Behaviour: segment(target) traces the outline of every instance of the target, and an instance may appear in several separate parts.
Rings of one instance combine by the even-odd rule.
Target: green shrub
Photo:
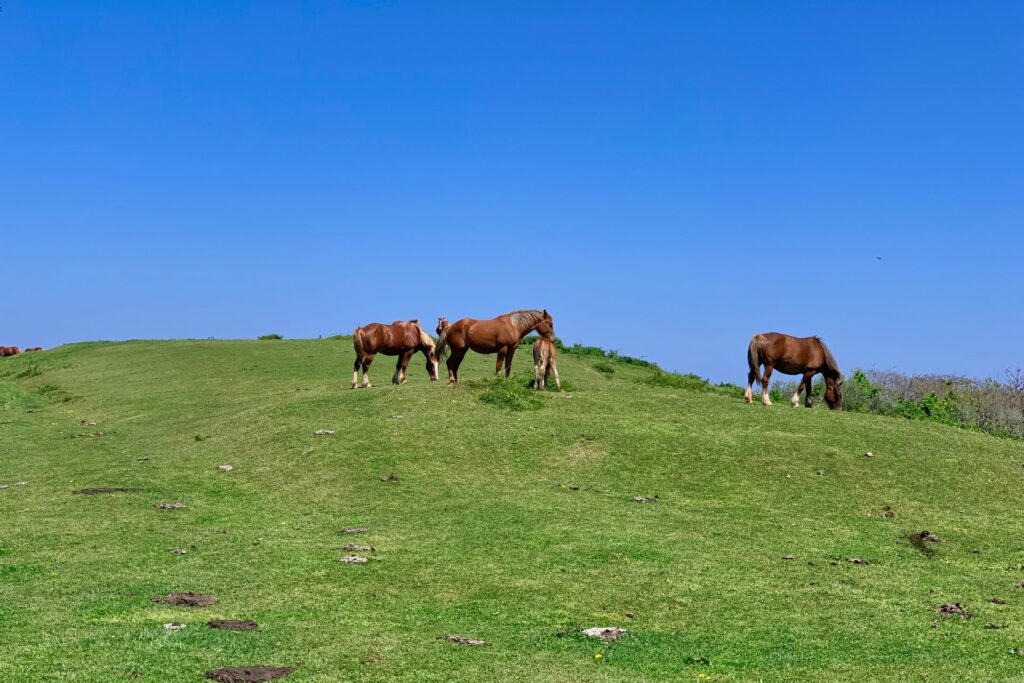
[[[593,365],[594,369],[599,372],[606,375],[611,375],[615,373],[615,367],[611,363],[605,362],[598,362]]]
[[[283,339],[283,336],[275,333],[275,334],[262,335],[257,338],[259,340],[279,340]]]

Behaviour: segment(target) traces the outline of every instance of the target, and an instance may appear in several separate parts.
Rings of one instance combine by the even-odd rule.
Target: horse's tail
[[[835,358],[829,348],[820,337],[816,337],[816,338],[822,349],[824,356],[824,368],[827,373],[840,380],[843,380],[843,375]]]
[[[435,356],[438,362],[444,359],[448,350],[448,341],[447,339],[449,331],[452,327],[448,326],[440,332],[440,335],[435,347]]]
[[[750,371],[758,382],[763,382],[763,378],[760,371],[761,359],[761,344],[764,340],[763,334],[755,334],[751,339],[748,348],[748,364]]]
[[[356,365],[358,366],[364,355],[363,327],[357,327],[353,333],[353,344],[356,355]]]

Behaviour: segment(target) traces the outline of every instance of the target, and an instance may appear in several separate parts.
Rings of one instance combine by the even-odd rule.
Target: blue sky
[[[826,337],[842,365],[991,376],[1022,364],[1024,216],[1024,5],[1018,3],[660,2],[80,2],[3,0],[0,23],[0,250],[5,292],[0,309],[0,344],[47,345],[93,339],[328,335],[377,319],[487,317],[516,308],[548,307],[564,340],[613,348],[721,381],[744,381],[746,344],[752,332],[773,330]]]

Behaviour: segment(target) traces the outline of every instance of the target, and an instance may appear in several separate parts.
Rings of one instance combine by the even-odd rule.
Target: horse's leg
[[[401,384],[407,383],[407,369],[412,357],[415,353],[415,349],[409,351],[403,356],[402,360],[401,375],[400,380]]]
[[[449,372],[449,384],[456,384],[458,380],[458,369],[467,351],[466,347],[460,348],[452,348],[450,355],[447,361],[447,365]]]
[[[799,399],[800,393],[804,388],[806,380],[806,376],[802,376],[799,381],[795,392],[791,399],[791,406],[796,409],[799,405]],[[809,396],[809,390],[808,393]]]
[[[805,390],[805,407],[810,408],[813,406],[813,398],[812,394],[813,384],[813,373],[806,373],[804,380],[806,385]]]
[[[753,387],[754,383],[757,378],[756,368],[752,368],[748,373],[748,385],[744,395],[745,402],[748,404],[752,404],[753,400]]]
[[[561,387],[556,363],[554,358],[551,358],[548,364],[550,371],[554,374],[556,385],[557,390],[561,392]],[[545,383],[547,382],[547,378],[545,376]]]
[[[766,406],[771,406],[772,403],[769,397],[769,388],[770,380],[773,370],[773,366],[766,364],[765,367],[761,382],[762,386],[762,403]]]
[[[376,354],[366,354],[362,363],[363,373],[363,379],[362,384],[363,388],[372,388],[372,384],[370,383],[369,372],[369,368]]]
[[[534,377],[533,388],[539,391],[542,387],[541,378],[544,373],[544,361],[538,358],[534,363]],[[546,384],[546,374],[544,377],[544,384]]]
[[[505,376],[507,379],[510,375],[513,358],[516,350],[518,346],[509,347],[504,361],[505,367]]]
[[[499,377],[502,365],[505,360],[506,352],[507,347],[503,347],[498,350],[496,360],[495,377]]]
[[[356,389],[358,387],[359,379],[359,371],[361,367],[362,363],[362,358],[357,354],[354,364],[354,369],[352,385],[352,389]]]
[[[402,370],[404,355],[404,353],[399,353],[397,358],[395,372],[392,378],[392,384],[396,385],[401,383],[402,377]]]

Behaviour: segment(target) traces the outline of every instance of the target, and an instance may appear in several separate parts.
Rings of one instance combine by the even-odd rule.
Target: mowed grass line
[[[212,667],[257,663],[301,665],[287,681],[597,680],[964,680],[1014,680],[1024,677],[1024,659],[1008,652],[1023,645],[1024,526],[1020,518],[1024,455],[1021,443],[929,424],[871,416],[751,406],[721,395],[638,384],[648,370],[617,363],[612,375],[566,353],[558,361],[572,395],[544,392],[538,410],[510,411],[482,403],[494,358],[468,355],[458,389],[427,381],[418,356],[405,387],[390,387],[391,361],[380,356],[371,370],[375,389],[350,391],[352,342],[343,340],[241,342],[185,341],[80,344],[2,361],[0,376],[0,482],[29,481],[0,491],[0,680],[119,680],[198,681]],[[149,596],[176,590],[214,593],[220,603],[194,610],[151,604]],[[252,618],[262,629],[248,634],[213,631],[203,625],[210,618]],[[610,645],[584,638],[579,628],[615,625],[630,631]],[[349,541],[377,548],[366,565],[337,564]],[[101,485],[143,487],[144,493],[73,497],[74,489]],[[927,557],[904,538],[924,528],[943,537]],[[485,639],[485,647],[467,648],[435,640],[448,632]],[[965,604],[974,618],[940,618],[935,609],[952,601]],[[531,367],[528,348],[515,361],[516,381],[526,382]],[[345,526],[370,526],[367,534],[339,536]],[[155,502],[185,502],[184,510],[156,510]],[[170,620],[189,624],[183,631],[165,631]],[[659,496],[656,503],[631,503],[638,496]],[[195,546],[181,557],[166,548]]]

